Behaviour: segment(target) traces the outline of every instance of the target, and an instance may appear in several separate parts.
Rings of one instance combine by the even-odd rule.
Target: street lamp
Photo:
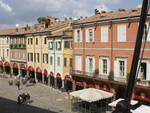
[[[4,63],[5,59],[4,57],[5,56],[1,57],[2,62]],[[4,64],[3,66],[3,78],[4,76],[4,70],[5,72]]]

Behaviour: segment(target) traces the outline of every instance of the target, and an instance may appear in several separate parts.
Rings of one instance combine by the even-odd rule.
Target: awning
[[[71,77],[68,75],[66,75],[64,79],[65,80],[71,82],[72,82]]]
[[[120,98],[116,100],[111,103],[107,104],[112,107],[116,107],[116,104],[122,100],[125,100],[122,98]],[[139,102],[135,100],[131,100],[131,105],[134,105],[138,103]]]
[[[141,106],[134,110],[131,110],[132,113],[150,113],[150,106],[145,105],[141,105]]]
[[[61,76],[58,72],[56,78],[59,79],[61,79]]]
[[[32,68],[31,66],[27,69],[30,71],[34,72],[33,66]]]
[[[5,64],[5,67],[10,67],[10,65],[7,61]]]
[[[75,91],[69,94],[73,97],[76,98],[77,98],[90,103],[93,102],[105,99],[113,97],[113,94],[108,92],[93,88],[86,88],[86,89]]]
[[[50,72],[50,77],[54,77],[54,76],[53,72]]]
[[[86,87],[92,88],[96,88],[96,85],[92,84],[86,84]]]
[[[41,69],[39,67],[38,69],[37,67],[36,72],[41,73],[42,73]]]
[[[44,71],[44,75],[47,75],[48,73],[46,69]]]
[[[85,86],[83,84],[83,82],[75,81],[75,85],[81,86]]]
[[[18,66],[15,62],[13,65],[13,69],[14,68],[18,69]]]
[[[0,66],[3,66],[3,64],[0,60]]]
[[[26,68],[24,64],[23,63],[20,67],[21,69],[26,70]]]

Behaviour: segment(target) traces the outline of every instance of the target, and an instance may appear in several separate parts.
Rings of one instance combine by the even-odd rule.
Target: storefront
[[[22,71],[22,77],[25,77],[27,73],[26,70],[26,68],[24,64],[21,64],[20,68]],[[20,73],[21,73],[21,72],[20,71]]]
[[[64,87],[66,91],[71,91],[72,89],[72,80],[70,76],[68,75],[66,75],[64,79]]]
[[[61,76],[58,72],[56,76],[57,87],[59,90],[62,86],[62,81]]]
[[[54,85],[54,76],[53,72],[50,72],[50,86],[54,87],[55,83]]]
[[[5,70],[6,74],[10,74],[10,65],[7,61],[4,65],[5,65]]]
[[[0,60],[0,73],[3,73],[3,64]]]
[[[42,82],[42,72],[40,68],[37,68],[36,71],[36,75],[38,82]]]
[[[28,69],[29,75],[29,77],[35,79],[35,75],[34,68],[30,66]]]
[[[46,69],[44,71],[44,84],[48,85],[48,76],[47,78],[48,73]]]
[[[13,65],[13,73],[16,77],[19,73],[17,72],[19,71],[18,66],[15,62]]]

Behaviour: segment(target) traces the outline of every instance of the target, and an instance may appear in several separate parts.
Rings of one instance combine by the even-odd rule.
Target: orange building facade
[[[113,92],[116,98],[123,98],[125,90],[127,84],[131,66],[137,34],[139,21],[140,9],[131,9],[129,10],[120,10],[117,12],[107,12],[109,13],[103,12],[99,13],[91,17],[85,19],[79,20],[75,23],[73,25],[73,69],[71,72],[73,80],[73,89],[76,90],[88,87],[92,87],[100,89],[111,92]],[[145,102],[150,101],[150,94],[148,93],[150,89],[149,85],[150,77],[150,32],[148,31],[148,33],[146,46],[141,64],[139,70],[136,86],[134,93],[134,98],[142,100]],[[143,49],[144,41],[144,37],[142,47]],[[149,16],[147,22],[149,22]]]

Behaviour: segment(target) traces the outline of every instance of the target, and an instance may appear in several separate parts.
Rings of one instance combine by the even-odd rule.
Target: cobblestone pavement
[[[8,81],[10,79],[6,78],[0,78],[0,111],[4,110],[3,111],[2,113],[39,113],[55,113],[53,112],[62,113],[72,113],[71,110],[71,102],[68,98],[68,94],[65,92],[63,93],[58,90],[52,88],[43,84],[39,83],[36,84],[32,86],[25,86],[21,85],[22,89],[19,91],[15,85],[9,86]],[[33,99],[33,102],[28,105],[22,104],[24,105],[18,105],[16,102],[18,94],[22,92],[26,92],[30,94],[31,98],[32,101]],[[3,106],[5,107],[2,107]]]

